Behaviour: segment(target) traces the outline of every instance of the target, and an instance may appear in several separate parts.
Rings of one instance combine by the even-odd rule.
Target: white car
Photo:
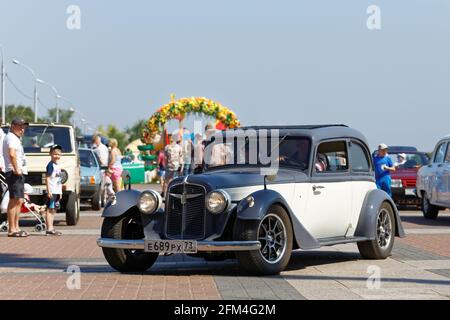
[[[422,209],[424,217],[428,219],[436,219],[440,210],[445,210],[445,208],[450,208],[450,135],[440,140],[437,144],[435,148],[429,165],[422,167],[418,172],[416,188],[417,188],[417,194],[421,199]]]
[[[205,173],[176,178],[170,183],[164,204],[158,193],[152,190],[140,192],[131,189],[118,193],[116,202],[108,204],[103,213],[104,218],[101,235],[97,242],[111,266],[122,272],[143,271],[152,266],[161,253],[186,253],[210,259],[237,258],[243,268],[254,274],[276,274],[286,268],[293,249],[307,250],[343,243],[357,243],[361,256],[371,259],[384,259],[390,255],[396,236],[404,237],[404,233],[396,207],[387,193],[376,188],[372,161],[366,140],[361,133],[342,125],[319,125],[314,126],[270,127],[249,127],[221,132],[227,140],[212,139],[205,149],[205,162],[215,165],[205,165]],[[276,174],[263,174],[265,168],[261,156],[263,150],[279,151],[276,160],[278,169]],[[208,161],[208,150],[221,150],[230,155],[234,161]],[[244,144],[230,143],[251,132],[256,133],[244,139]],[[267,134],[275,140],[275,147],[267,148]],[[252,160],[250,149],[252,145],[258,148],[257,157]],[[243,161],[237,160],[238,155],[243,155]]]

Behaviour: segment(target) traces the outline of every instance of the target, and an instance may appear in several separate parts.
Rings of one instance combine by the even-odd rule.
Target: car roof
[[[283,126],[277,125],[269,126],[271,125],[263,126],[248,126],[231,129],[233,131],[253,129],[254,130],[279,130],[279,136],[282,137],[286,135],[289,136],[309,136],[313,141],[318,142],[325,139],[342,138],[355,138],[363,142],[368,145],[367,141],[364,135],[360,132],[343,124],[320,124],[318,125],[291,125]]]

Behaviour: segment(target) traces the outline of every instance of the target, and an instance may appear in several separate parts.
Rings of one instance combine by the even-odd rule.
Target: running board
[[[322,246],[329,246],[339,244],[351,243],[372,240],[366,237],[332,237],[330,238],[326,238],[318,239],[319,244]]]

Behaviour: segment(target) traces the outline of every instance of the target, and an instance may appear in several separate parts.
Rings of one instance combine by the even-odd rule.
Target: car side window
[[[443,143],[437,148],[436,154],[434,159],[434,163],[440,163],[444,162],[444,159],[446,151],[447,146],[447,142]]]
[[[370,172],[371,167],[370,162],[368,155],[368,154],[365,150],[360,144],[353,141],[352,141],[350,149],[352,165],[352,171],[357,172]]]
[[[346,141],[331,141],[329,142],[325,142],[320,144],[317,150],[314,168],[315,168],[315,172],[320,174],[325,173],[337,173],[344,172],[348,171],[348,154],[346,145]]]
[[[448,147],[447,149],[446,158],[445,156],[445,161],[446,163],[450,163],[450,147]]]

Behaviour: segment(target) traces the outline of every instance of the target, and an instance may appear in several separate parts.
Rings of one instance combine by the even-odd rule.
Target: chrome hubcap
[[[382,209],[379,213],[377,221],[377,239],[378,243],[381,248],[385,248],[389,246],[391,240],[392,234],[392,223],[391,218],[388,211],[386,209]]]
[[[277,215],[273,214],[267,214],[261,222],[259,226],[258,235],[258,239],[261,243],[260,253],[264,259],[268,262],[273,264],[278,262],[283,256],[286,249],[286,230],[284,225],[281,219]]]

